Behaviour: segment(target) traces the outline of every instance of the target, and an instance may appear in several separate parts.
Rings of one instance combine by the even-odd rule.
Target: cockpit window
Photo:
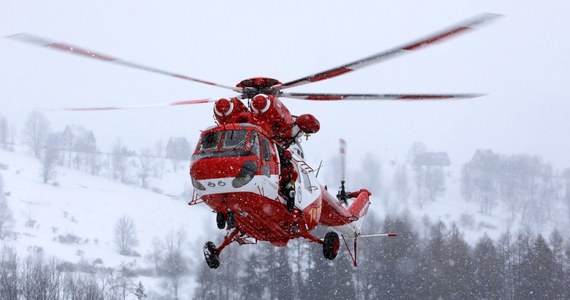
[[[246,130],[226,130],[225,133],[222,147],[228,149],[228,148],[233,149],[241,149],[245,148],[246,140],[247,142],[248,131]]]
[[[219,143],[221,136],[221,132],[219,131],[215,131],[217,132],[211,132],[204,135],[201,141],[200,146],[199,152],[202,152],[216,149]]]
[[[264,138],[262,138],[262,143],[263,155],[263,159],[266,161],[270,161],[271,159],[270,146],[268,140]]]
[[[258,156],[260,155],[259,145],[257,132],[253,131],[250,138],[250,149],[252,153]]]

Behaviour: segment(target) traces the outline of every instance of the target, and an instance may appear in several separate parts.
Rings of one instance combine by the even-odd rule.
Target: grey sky
[[[570,3],[566,1],[307,1],[76,1],[34,1],[1,1],[0,6],[0,36],[25,32],[63,41],[129,60],[232,86],[245,78],[256,76],[274,77],[284,82],[330,68],[402,44],[483,12],[499,13],[506,16],[481,29],[414,53],[323,82],[292,89],[307,92],[405,92],[412,93],[477,92],[490,93],[483,98],[454,102],[420,103],[370,102],[338,102],[324,103],[284,100],[293,114],[312,113],[321,121],[321,131],[303,144],[312,162],[335,155],[339,136],[346,139],[354,162],[366,153],[395,156],[402,160],[413,141],[423,141],[431,150],[448,150],[454,162],[464,163],[477,148],[489,148],[505,154],[523,153],[538,154],[560,167],[570,167],[570,104],[567,99],[570,94],[570,42],[568,36]],[[148,104],[209,97],[233,96],[228,91],[29,46],[6,39],[0,39],[0,112],[21,128],[28,112],[37,107],[95,106]],[[46,113],[54,128],[61,131],[66,124],[79,124],[94,130],[102,150],[107,150],[117,136],[136,150],[175,135],[185,135],[194,143],[200,130],[213,124],[211,103],[177,108],[85,113],[54,112]]]

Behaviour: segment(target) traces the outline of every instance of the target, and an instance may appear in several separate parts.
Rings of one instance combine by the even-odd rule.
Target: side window
[[[258,156],[260,156],[260,151],[259,147],[258,136],[257,132],[253,131],[251,132],[250,143],[250,151],[254,154]]]
[[[263,160],[265,161],[269,161],[271,160],[271,156],[270,147],[268,140],[264,138],[261,139],[261,144],[263,152],[262,154],[263,156]]]
[[[301,174],[303,178],[303,183],[305,188],[310,191],[312,192],[312,189],[311,182],[306,170],[301,170]]]

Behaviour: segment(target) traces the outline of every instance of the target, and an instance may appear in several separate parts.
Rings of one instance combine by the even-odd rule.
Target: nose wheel
[[[218,247],[211,241],[206,242],[203,248],[204,257],[208,266],[212,269],[215,269],[219,267],[220,263],[219,255],[224,249],[227,246],[234,241],[240,230],[235,229],[227,235],[224,240],[222,244]]]
[[[211,269],[215,269],[219,267],[220,263],[220,262],[216,245],[213,242],[209,241],[205,243],[203,250],[205,259],[207,264]]]

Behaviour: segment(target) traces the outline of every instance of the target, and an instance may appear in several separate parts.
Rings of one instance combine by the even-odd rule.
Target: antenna
[[[342,203],[346,205],[348,205],[347,200],[348,198],[345,189],[345,178],[346,164],[345,160],[346,154],[346,142],[342,137],[339,141],[340,147],[339,149],[340,155],[341,170],[340,168],[341,176],[341,186],[337,195],[337,199]]]
[[[323,164],[323,163],[322,159],[319,164],[319,166],[317,170],[315,178],[316,177],[318,177],[320,170]]]

